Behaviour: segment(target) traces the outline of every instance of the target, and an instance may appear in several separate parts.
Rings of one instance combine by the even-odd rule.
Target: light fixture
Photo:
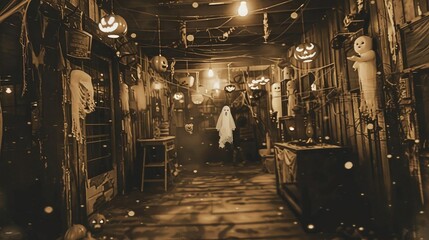
[[[8,95],[9,94],[12,93],[12,89],[9,87],[7,87],[5,91]]]
[[[125,20],[122,16],[114,14],[113,11],[113,0],[111,0],[111,8],[112,12],[111,14],[107,14],[101,18],[101,19],[98,25],[99,29],[104,33],[106,33],[109,38],[118,38],[122,35],[126,34],[127,30],[127,24]]]
[[[177,100],[182,100],[184,96],[185,95],[181,92],[176,92],[173,96],[174,99]]]
[[[246,1],[242,1],[241,0],[240,5],[238,9],[238,12],[239,16],[247,16],[248,12],[247,3]]]
[[[214,76],[214,72],[211,66],[211,63],[208,71],[208,77],[213,77]]]
[[[213,90],[219,90],[220,88],[220,84],[219,79],[216,79],[213,84]]]

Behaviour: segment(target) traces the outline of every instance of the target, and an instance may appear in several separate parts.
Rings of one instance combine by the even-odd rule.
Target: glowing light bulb
[[[208,77],[213,77],[214,75],[214,73],[211,67],[210,67],[208,71]]]
[[[220,82],[217,80],[216,80],[213,85],[213,89],[215,90],[219,90],[220,88]]]
[[[238,9],[238,12],[239,16],[247,16],[248,12],[247,3],[246,1],[241,1],[240,5]]]
[[[13,92],[12,91],[10,87],[7,87],[5,91],[5,92],[9,94]]]

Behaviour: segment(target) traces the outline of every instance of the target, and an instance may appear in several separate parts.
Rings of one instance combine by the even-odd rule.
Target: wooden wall
[[[373,118],[368,118],[359,110],[360,102],[360,89],[352,89],[350,81],[355,73],[351,70],[350,61],[346,60],[347,48],[353,48],[354,37],[348,38],[343,48],[335,51],[331,46],[330,40],[338,33],[348,32],[343,25],[343,19],[348,14],[356,12],[357,4],[355,0],[346,1],[337,1],[337,7],[327,12],[325,16],[312,26],[306,26],[306,39],[321,45],[322,53],[317,60],[308,65],[298,65],[300,70],[313,72],[316,76],[316,83],[321,90],[317,92],[315,100],[310,100],[317,103],[316,114],[317,128],[316,132],[325,140],[329,137],[329,142],[343,145],[350,146],[357,157],[358,173],[358,180],[361,184],[361,190],[364,195],[364,199],[370,206],[370,214],[374,217],[373,226],[387,231],[398,232],[405,230],[412,230],[413,217],[417,214],[417,210],[404,216],[405,209],[411,207],[405,203],[418,200],[420,195],[417,191],[411,191],[410,196],[404,198],[403,193],[407,189],[416,189],[411,182],[419,182],[420,176],[413,176],[407,167],[413,165],[418,157],[418,141],[406,139],[400,133],[400,122],[401,112],[414,110],[413,103],[406,105],[398,104],[397,96],[399,93],[398,82],[404,70],[402,62],[399,26],[419,18],[417,3],[424,14],[428,9],[426,1],[402,0],[364,0],[364,8],[369,16],[368,28],[364,29],[363,33],[373,38],[373,42],[377,57],[377,75],[379,110]],[[387,7],[389,1],[393,4],[396,37],[397,41],[395,49],[391,51],[389,37],[391,24]],[[333,98],[328,97],[333,87],[340,93]],[[407,121],[414,121],[413,116]],[[367,128],[372,124],[373,128]]]

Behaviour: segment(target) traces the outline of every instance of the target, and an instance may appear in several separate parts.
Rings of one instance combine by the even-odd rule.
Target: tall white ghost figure
[[[377,96],[376,64],[376,55],[372,48],[372,39],[367,36],[360,36],[355,40],[354,45],[354,51],[359,54],[347,58],[348,60],[355,61],[353,65],[354,70],[358,72],[361,90],[361,102],[360,111],[363,112],[367,111],[368,115],[371,117],[375,116],[378,105]]]
[[[235,130],[236,126],[230,110],[229,106],[224,106],[221,112],[217,122],[216,128],[219,132],[219,138],[220,136],[219,142],[219,146],[220,148],[224,148],[226,143],[228,142],[232,144],[233,142],[233,130]]]
[[[280,83],[273,83],[271,86],[272,104],[272,106],[273,112],[277,112],[277,122],[282,115],[282,111],[281,92],[281,88]]]
[[[291,80],[287,82],[286,87],[288,100],[287,115],[290,116],[295,116],[295,114],[293,110],[296,105],[297,105],[296,92],[296,88],[295,81],[293,80]]]

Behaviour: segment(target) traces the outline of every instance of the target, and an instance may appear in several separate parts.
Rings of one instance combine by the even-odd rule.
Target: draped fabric
[[[94,90],[92,84],[91,78],[88,74],[81,70],[72,70],[70,74],[70,88],[71,96],[72,118],[72,133],[76,138],[79,143],[83,143],[83,138],[82,131],[80,123],[80,119],[84,119],[86,115],[94,111],[95,109],[94,94]]]
[[[226,143],[228,142],[232,144],[233,142],[233,130],[235,130],[236,126],[229,107],[228,106],[224,106],[221,112],[217,122],[216,128],[219,132],[219,138],[220,136],[219,142],[219,146],[220,148],[224,148]]]
[[[429,16],[426,16],[412,23],[407,25],[401,29],[403,35],[404,53],[405,67],[413,67],[421,65],[429,62],[429,44],[427,44],[429,41]]]
[[[132,137],[131,118],[130,114],[129,97],[129,89],[128,85],[122,82],[120,85],[120,96],[122,112],[123,112],[124,130],[126,134],[127,139],[127,143],[131,146],[129,147],[132,148]]]
[[[277,158],[279,161],[279,167],[281,171],[281,177],[282,183],[294,183],[296,182],[297,172],[296,153],[287,149],[283,149],[276,147],[277,151],[276,150]]]
[[[132,86],[131,89],[136,103],[136,107],[138,111],[143,111],[147,109],[147,103],[146,98],[145,89],[144,85],[143,80],[139,79],[137,83],[137,85]]]

